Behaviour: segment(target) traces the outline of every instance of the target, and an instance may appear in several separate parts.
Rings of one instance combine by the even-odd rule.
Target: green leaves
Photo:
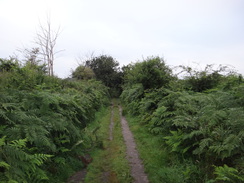
[[[222,105],[226,103],[222,102],[224,98],[217,93],[215,94],[201,94],[189,96],[183,96],[176,100],[176,111],[177,115],[172,118],[173,123],[171,128],[175,128],[182,130],[185,135],[181,143],[184,144],[192,144],[191,147],[193,154],[201,155],[205,158],[207,154],[207,156],[215,159],[220,159],[223,161],[227,158],[238,155],[242,152],[241,147],[243,143],[240,134],[242,130],[240,127],[240,119],[242,122],[242,118],[233,119],[232,116],[236,111],[236,115],[240,116],[244,112],[239,110],[239,108],[228,108],[228,105]]]
[[[95,74],[91,68],[84,66],[81,65],[77,67],[72,73],[72,78],[74,78],[80,80],[87,80],[95,78]]]
[[[106,55],[101,55],[97,57],[94,57],[86,61],[85,66],[80,66],[76,68],[72,75],[75,78],[80,79],[84,79],[88,78],[88,75],[90,75],[89,77],[93,76],[95,73],[95,78],[100,81],[102,81],[105,86],[109,87],[109,92],[112,97],[117,97],[120,95],[121,91],[122,77],[123,73],[120,71],[119,64],[113,57]]]
[[[0,167],[2,167],[8,170],[9,170],[10,166],[9,164],[3,161],[0,162]]]
[[[170,152],[179,155],[180,158],[188,158],[192,161],[198,163],[195,165],[201,167],[202,171],[206,173],[206,177],[213,177],[212,165],[222,165],[226,164],[230,167],[235,169],[239,172],[243,172],[243,163],[244,141],[244,130],[243,87],[240,83],[233,88],[221,90],[216,89],[205,93],[184,91],[179,92],[176,88],[168,89],[162,88],[146,90],[140,82],[140,84],[133,84],[125,87],[121,97],[127,108],[127,113],[141,117],[140,123],[145,124],[149,131],[155,135],[161,136],[163,141],[162,145],[167,146]],[[231,172],[237,175],[237,173],[225,167],[215,171],[225,175],[217,175],[221,181],[233,182],[237,180],[234,175],[230,175],[230,179],[224,181],[223,177]],[[207,86],[206,82],[202,89],[200,79],[197,88],[202,91],[211,86]],[[128,72],[136,72],[136,68],[132,66]],[[202,75],[201,77],[205,82],[209,78]],[[127,77],[137,77],[131,75]],[[241,180],[240,177],[237,182]],[[213,182],[214,180],[209,180]]]
[[[134,64],[132,64],[126,67],[124,67],[125,74],[124,79],[125,81],[125,85],[127,85],[130,87],[136,84],[142,84],[142,85],[145,90],[158,88],[165,87],[167,88],[171,79],[173,78],[171,75],[171,69],[167,66],[162,58],[158,57],[150,57],[148,58],[142,62],[138,62]]]
[[[40,169],[40,166],[51,157],[51,155],[43,154],[29,154],[27,149],[28,149],[26,145],[27,141],[26,139],[22,139],[10,141],[10,142],[5,139],[7,137],[3,137],[0,141],[1,141],[0,146],[0,167],[4,168],[0,175],[1,179],[5,179],[7,183],[7,181],[12,182],[16,181],[21,182],[29,182],[34,179],[38,179],[38,181],[48,179],[44,171]]]
[[[171,152],[175,152],[183,154],[190,148],[190,146],[188,147],[184,147],[184,143],[183,145],[184,139],[184,133],[180,130],[176,131],[171,131],[169,132],[173,135],[164,137],[166,144],[170,146],[171,148]]]
[[[217,176],[215,180],[220,181],[222,181],[230,183],[234,183],[243,182],[244,180],[244,176],[239,175],[239,173],[237,169],[230,167],[225,164],[224,166],[215,166],[215,169],[214,174]]]
[[[47,180],[56,176],[65,169],[70,169],[65,174],[56,179],[67,178],[68,174],[73,172],[76,167],[81,165],[76,157],[85,150],[82,141],[85,135],[81,131],[94,119],[96,111],[103,105],[106,105],[108,101],[107,92],[107,88],[103,86],[100,82],[95,81],[79,82],[73,82],[63,81],[62,91],[55,88],[61,88],[61,86],[56,86],[57,82],[53,80],[54,88],[50,89],[45,89],[46,83],[42,90],[38,89],[29,91],[25,90],[8,89],[4,90],[0,88],[0,134],[3,138],[0,138],[0,166],[4,169],[0,174],[0,183],[3,178],[7,182],[15,181],[26,182],[39,182]],[[69,164],[76,162],[74,168]],[[51,174],[49,169],[52,169]]]
[[[15,140],[11,141],[11,143],[9,145],[16,148],[20,148],[20,149],[26,146],[27,139],[18,139],[20,140]]]

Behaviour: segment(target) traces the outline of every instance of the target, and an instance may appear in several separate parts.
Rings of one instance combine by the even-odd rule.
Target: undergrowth
[[[64,182],[72,173],[84,167],[78,157],[87,150],[87,144],[83,143],[91,135],[85,131],[86,127],[95,119],[95,113],[108,104],[107,88],[100,82],[94,80],[84,81],[74,81],[64,80],[54,77],[49,77],[35,68],[28,65],[21,67],[17,65],[11,65],[10,69],[0,71],[0,182],[22,183],[37,182],[42,182],[59,183]]]
[[[145,170],[148,176],[149,181],[155,183],[171,183],[196,182],[201,182],[198,177],[203,176],[197,166],[193,162],[185,160],[184,161],[168,151],[166,147],[162,145],[162,137],[157,135],[152,135],[148,130],[146,126],[140,123],[140,119],[137,118],[130,115],[126,115],[130,128],[134,135],[139,153],[145,167]]]
[[[244,158],[243,160],[244,150],[244,130],[243,94],[244,88],[242,76],[230,71],[224,76],[225,71],[228,71],[228,67],[221,67],[215,71],[212,65],[207,65],[204,71],[196,71],[188,67],[183,67],[183,72],[187,72],[186,76],[180,79],[172,75],[169,82],[150,85],[161,79],[159,73],[169,74],[168,70],[160,69],[159,65],[154,63],[154,59],[149,58],[141,63],[131,64],[125,71],[125,81],[121,97],[125,110],[132,120],[132,129],[137,128],[132,132],[136,133],[138,146],[142,149],[141,153],[144,160],[146,168],[149,173],[149,179],[153,182],[197,182],[202,183],[209,182],[244,182]],[[144,72],[150,69],[150,74]],[[149,79],[154,77],[154,81]],[[148,63],[151,67],[147,67]],[[148,83],[144,82],[150,80]]]

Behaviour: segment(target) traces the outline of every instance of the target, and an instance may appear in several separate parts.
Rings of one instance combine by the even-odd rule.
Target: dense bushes
[[[146,76],[147,72],[142,72],[141,65],[154,61],[154,59],[132,65],[130,71],[126,73],[124,90],[121,97],[126,107],[127,112],[141,117],[141,124],[145,125],[151,133],[162,137],[163,145],[167,146],[172,156],[178,156],[183,162],[187,161],[193,162],[188,167],[199,167],[197,168],[189,168],[187,175],[182,172],[183,177],[182,182],[189,182],[189,175],[205,176],[201,179],[196,180],[191,179],[191,182],[199,182],[199,180],[203,182],[216,182],[220,181],[233,182],[242,182],[244,179],[243,160],[244,144],[244,130],[243,90],[242,77],[233,74],[229,75],[223,75],[219,72],[210,73],[206,72],[202,72],[198,75],[193,75],[182,80],[177,80],[172,76],[167,76],[170,80],[168,86],[163,83],[155,84],[156,79],[152,80],[150,79],[165,74],[165,70],[159,70],[162,74],[151,72]],[[148,79],[149,85],[151,85],[150,89],[144,87],[143,80],[140,79],[142,75]],[[141,74],[134,75],[130,74],[136,72],[141,69]],[[171,70],[167,67],[167,71]]]
[[[127,108],[123,111],[140,118],[140,125],[142,125],[153,135],[159,137],[164,157],[165,168],[157,167],[157,175],[159,181],[174,182],[244,182],[244,160],[243,156],[244,148],[244,90],[243,77],[232,72],[224,73],[227,68],[223,67],[214,71],[211,65],[207,66],[204,71],[195,71],[188,67],[181,67],[188,74],[180,79],[173,75],[171,70],[160,57],[152,57],[140,62],[123,67],[124,83],[121,99]],[[82,163],[77,158],[94,144],[89,144],[89,135],[96,132],[87,132],[86,127],[95,117],[95,113],[104,105],[108,104],[109,89],[100,82],[87,77],[75,78],[80,80],[64,80],[54,77],[50,77],[45,74],[45,65],[40,65],[27,63],[23,66],[15,59],[0,59],[0,182],[62,182],[78,168],[82,167]],[[115,96],[119,93],[122,75],[112,57],[105,57],[101,56],[92,60],[88,65],[97,69],[96,76],[101,73],[106,78],[106,82],[101,79],[110,89],[110,94]],[[110,68],[111,77],[106,76],[104,68]],[[110,67],[111,62],[115,63]],[[113,73],[117,77],[112,77]]]
[[[138,62],[134,64],[129,65],[123,68],[124,70],[124,80],[126,84],[126,86],[132,86],[132,85],[140,83],[143,87],[144,90],[151,89],[153,89],[163,87],[167,87],[172,77],[171,73],[172,73],[171,69],[167,66],[166,65],[163,59],[159,57],[150,57],[148,58],[142,62]]]
[[[47,76],[35,67],[14,65],[10,70],[2,70],[0,73],[0,136],[0,182],[61,182],[78,168],[82,167],[82,163],[78,160],[78,156],[82,154],[86,150],[84,146],[84,140],[86,135],[84,132],[85,127],[94,119],[96,111],[108,103],[107,89],[104,85],[97,81],[82,81],[78,82],[65,80]]]
[[[89,70],[93,72],[95,76],[96,79],[103,82],[103,84],[109,88],[109,92],[111,97],[118,97],[121,93],[122,73],[119,67],[119,63],[111,56],[105,55],[99,55],[101,56],[91,58],[91,59],[86,60],[84,65],[82,66],[77,67],[77,69],[72,74],[74,78],[78,78],[77,75],[81,76],[81,73],[84,75],[84,70],[83,73],[81,72],[79,70],[80,67],[84,69],[84,68]],[[86,72],[86,76],[87,74],[89,72]]]

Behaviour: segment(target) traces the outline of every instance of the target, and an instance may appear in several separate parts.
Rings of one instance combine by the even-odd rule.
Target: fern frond
[[[240,182],[244,181],[244,177],[239,175],[238,174],[238,170],[232,167],[230,167],[226,165],[223,166],[215,167],[215,172],[213,173],[217,175],[216,180],[231,182]]]
[[[0,161],[0,167],[2,167],[8,169],[10,168],[10,165],[7,163],[3,161]]]

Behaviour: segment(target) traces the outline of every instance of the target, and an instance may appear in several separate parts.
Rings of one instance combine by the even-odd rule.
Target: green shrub
[[[194,166],[198,164],[199,172],[204,174],[194,173],[196,177],[205,174],[206,175],[202,182],[207,181],[211,182],[220,180],[214,180],[214,171],[213,165],[219,167],[227,166],[238,171],[238,175],[242,177],[243,173],[244,131],[244,110],[243,112],[244,103],[243,80],[241,76],[237,76],[232,73],[225,75],[220,72],[225,70],[219,70],[211,72],[211,65],[207,67],[207,70],[200,72],[194,71],[195,76],[190,76],[178,81],[171,79],[174,84],[170,83],[170,87],[164,86],[161,83],[150,88],[144,86],[141,78],[146,77],[147,74],[143,75],[147,71],[138,73],[140,63],[128,67],[124,90],[121,96],[123,102],[126,107],[127,114],[138,116],[140,125],[144,125],[152,134],[161,136],[163,146],[167,146],[169,152],[177,156],[183,161],[188,160],[192,161]],[[169,88],[176,86],[178,88]],[[178,83],[182,85],[180,88]],[[190,182],[194,182],[192,178]],[[187,89],[184,92],[183,88]],[[173,181],[169,179],[168,182]],[[215,172],[218,172],[216,168]]]
[[[55,77],[46,76],[44,72],[39,71],[31,66],[26,66],[17,68],[11,70],[0,72],[1,77],[0,82],[0,134],[0,182],[62,182],[75,171],[82,168],[82,164],[78,158],[79,155],[86,150],[86,146],[82,143],[88,134],[84,130],[88,124],[94,120],[96,112],[103,106],[108,104],[108,89],[100,82],[92,80],[88,81],[77,82],[63,80]]]

